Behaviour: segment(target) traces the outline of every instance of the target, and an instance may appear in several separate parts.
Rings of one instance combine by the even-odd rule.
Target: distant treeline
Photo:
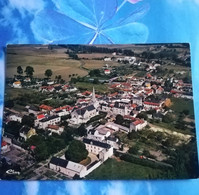
[[[132,50],[128,49],[113,48],[99,47],[95,46],[79,45],[58,45],[61,46],[64,48],[66,48],[76,53],[114,53],[114,52],[129,56],[134,56],[134,52]]]

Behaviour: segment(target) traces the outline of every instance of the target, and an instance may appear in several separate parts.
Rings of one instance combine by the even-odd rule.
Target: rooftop
[[[66,167],[68,163],[68,161],[60,158],[52,157],[50,161],[50,163],[55,165],[60,166],[64,168],[66,168]]]
[[[103,148],[107,148],[105,149],[110,148],[112,147],[108,144],[97,141],[90,139],[84,138],[83,141],[84,143],[97,146]]]

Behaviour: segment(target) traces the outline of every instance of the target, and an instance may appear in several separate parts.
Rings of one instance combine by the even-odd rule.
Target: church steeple
[[[94,87],[93,87],[92,100],[92,102],[96,102],[95,91]]]

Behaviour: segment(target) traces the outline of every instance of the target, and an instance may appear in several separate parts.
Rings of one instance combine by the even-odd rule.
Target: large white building
[[[12,114],[9,116],[9,120],[12,121],[16,121],[20,123],[22,122],[22,116],[21,116],[17,114]]]
[[[55,125],[61,121],[61,117],[56,115],[51,115],[53,116],[47,116],[38,122],[39,124],[39,128],[42,129],[46,129],[44,128],[48,127],[48,125]]]
[[[76,175],[77,175],[81,178],[86,176],[87,172],[87,171],[86,167],[78,163],[77,163],[63,159],[54,157],[51,158],[53,159],[51,159],[49,164],[49,168],[62,173],[66,175],[71,178],[72,178]]]
[[[99,155],[99,159],[103,162],[107,160],[107,159],[113,155],[113,147],[110,145],[106,143],[102,143],[102,142],[90,139],[84,138],[83,141],[86,146],[86,150],[87,149],[89,153],[92,153],[96,155]]]
[[[92,105],[90,105],[88,106],[74,110],[71,114],[71,116],[70,123],[73,124],[78,124],[85,123],[91,119],[93,117],[99,114],[98,110]]]
[[[121,116],[129,115],[131,111],[131,109],[129,109],[129,104],[128,103],[120,102],[115,102],[114,107],[112,109],[112,113],[115,115],[123,115]]]

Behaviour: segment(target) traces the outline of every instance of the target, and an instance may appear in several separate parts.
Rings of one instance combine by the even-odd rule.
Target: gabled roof
[[[60,158],[52,157],[50,161],[50,163],[55,165],[58,166],[65,168],[66,168],[66,167],[68,163],[68,161]]]
[[[143,124],[144,122],[144,121],[140,119],[136,119],[136,121],[132,123],[136,126],[140,124]]]
[[[59,126],[55,125],[48,125],[48,128],[56,130],[59,130]]]
[[[144,104],[149,105],[156,106],[160,106],[160,103],[147,102],[145,100]]]
[[[82,115],[83,116],[84,115],[86,111],[90,111],[95,110],[95,107],[93,105],[89,105],[89,106],[84,107],[76,110],[76,111],[78,115]]]
[[[39,114],[41,115],[37,115],[37,119],[41,119],[45,118],[45,115],[43,114]]]
[[[103,148],[107,148],[105,149],[110,148],[112,147],[108,144],[106,143],[104,143],[97,141],[91,139],[83,138],[83,142],[87,144],[93,145]]]
[[[72,162],[73,161],[68,161],[67,167],[66,168],[76,172],[78,173],[82,172],[81,171],[84,166],[78,163]]]
[[[47,116],[47,117],[42,119],[40,122],[46,122],[53,119],[58,118],[60,117],[56,115],[51,115],[53,116]]]
[[[51,111],[53,108],[53,107],[42,104],[41,106],[40,104],[40,109]]]

